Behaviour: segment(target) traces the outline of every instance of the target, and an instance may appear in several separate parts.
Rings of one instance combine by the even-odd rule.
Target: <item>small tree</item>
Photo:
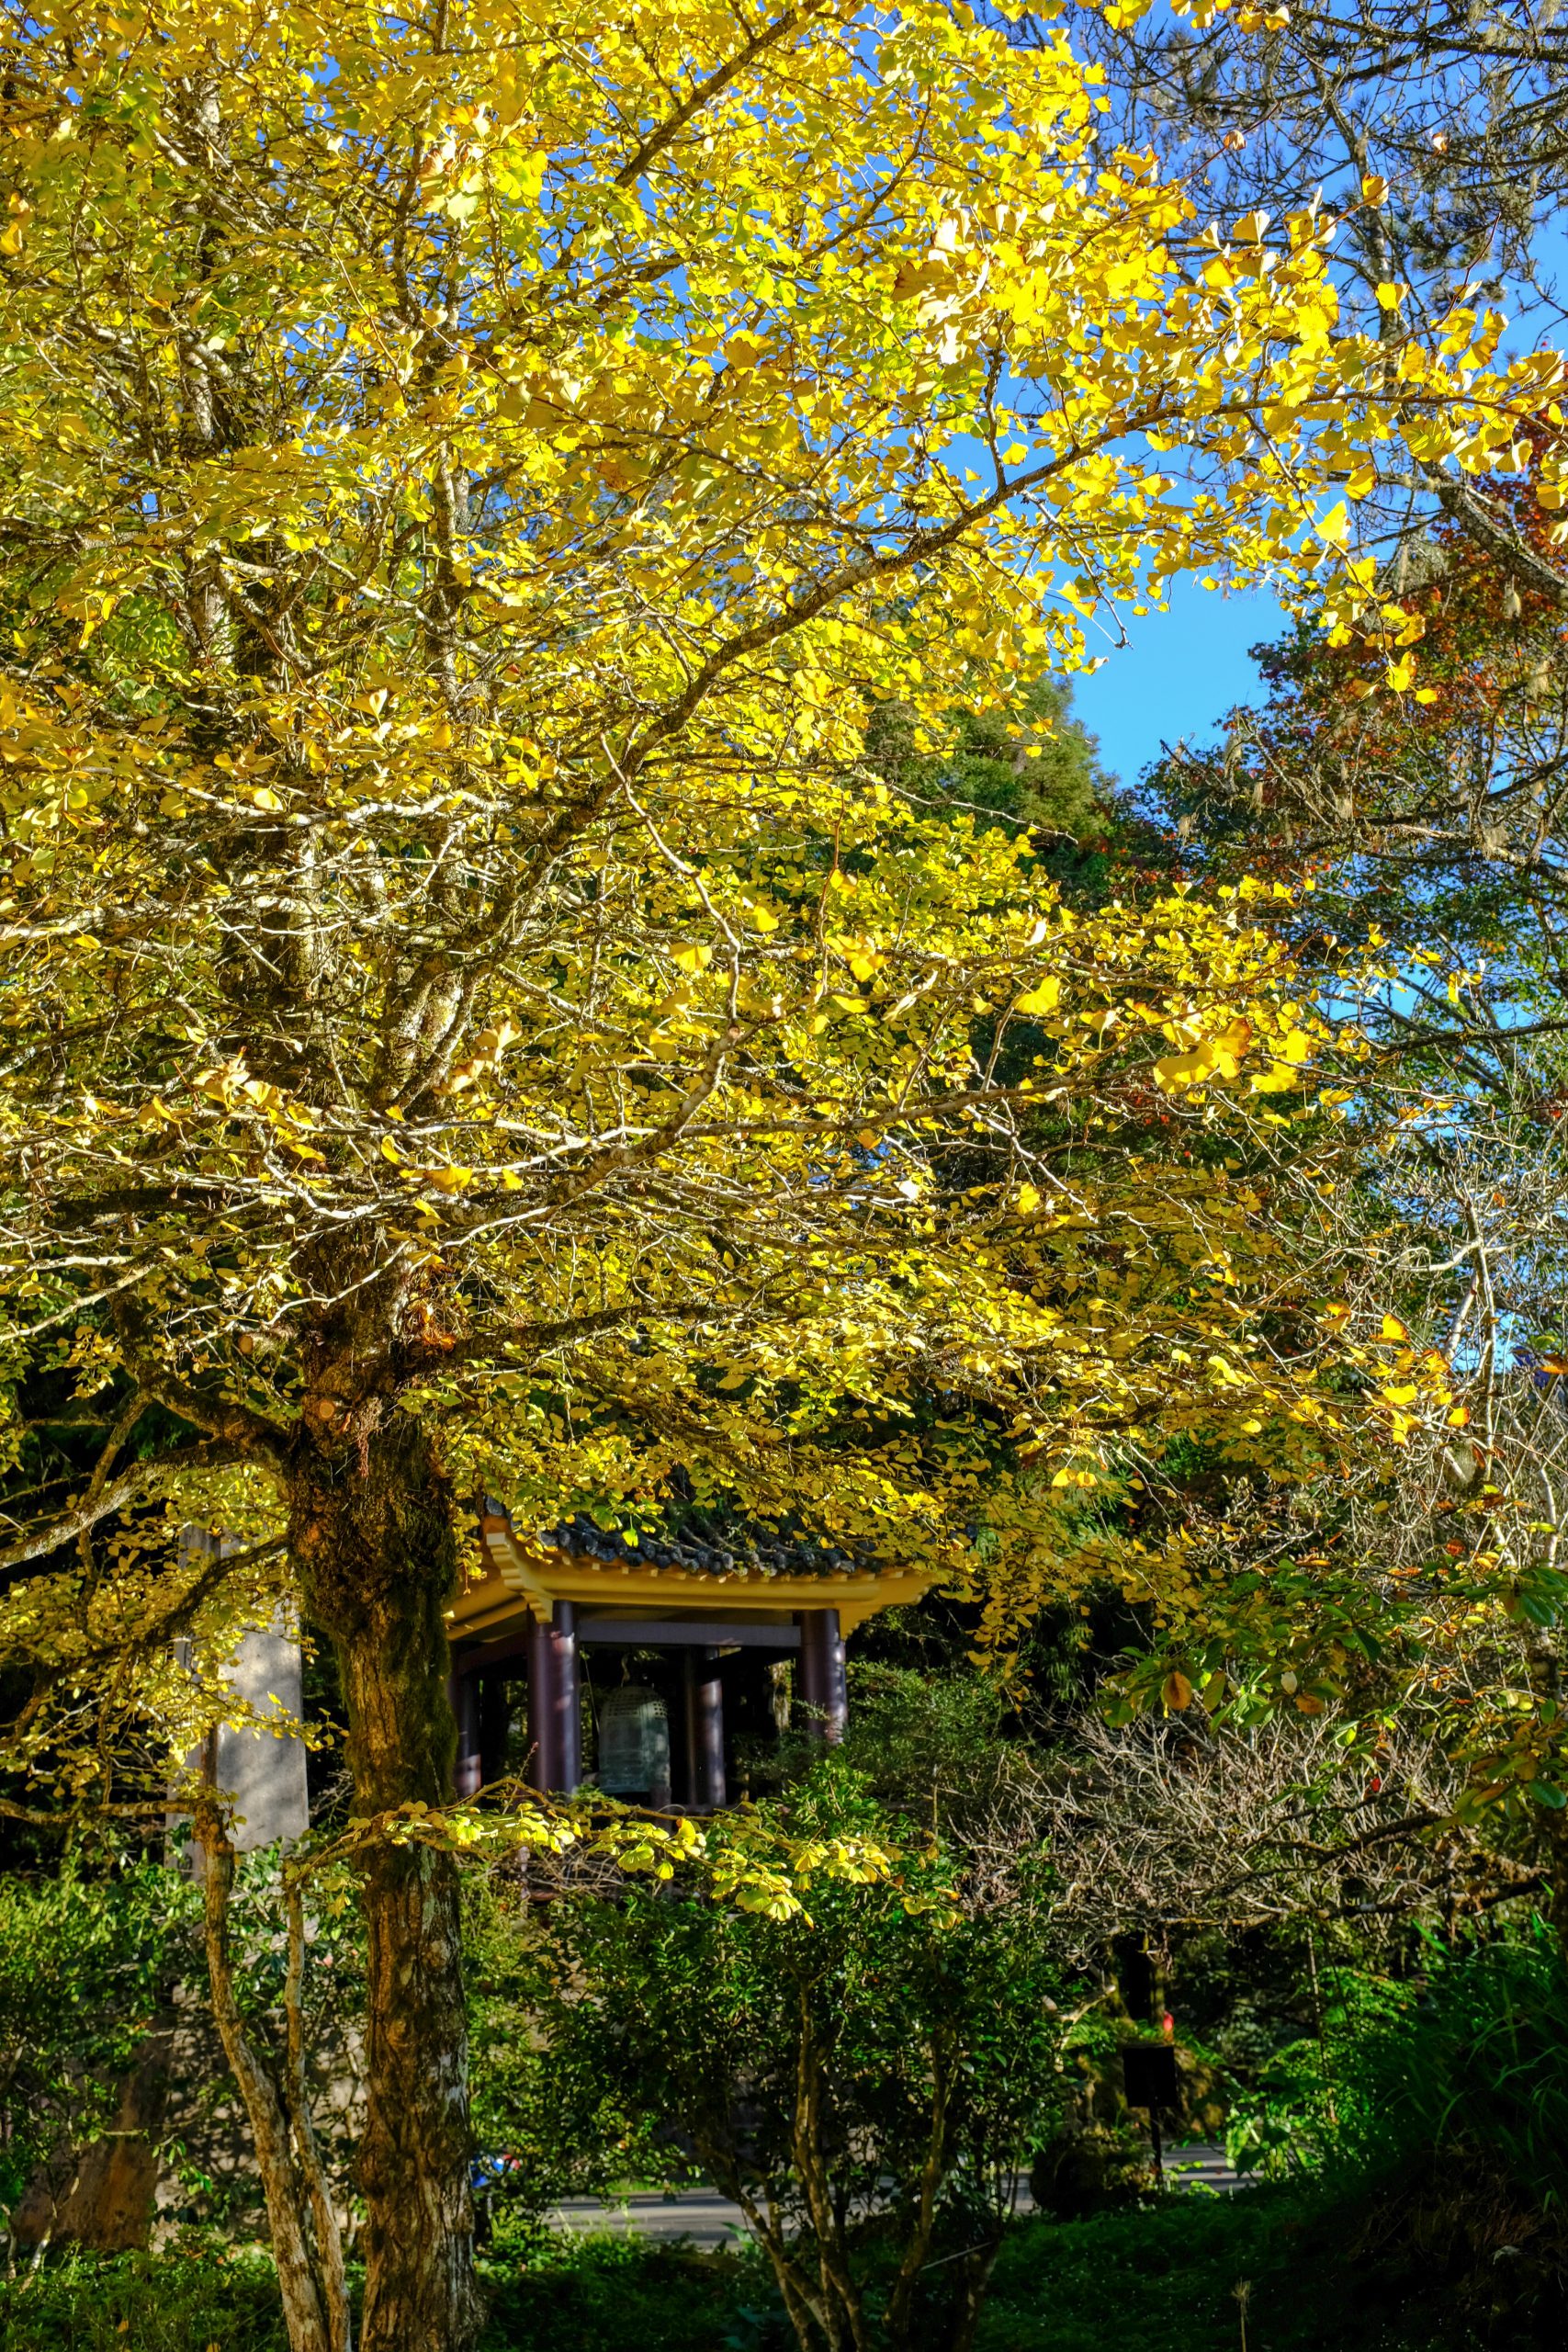
[[[928,1836],[886,1883],[822,1884],[807,1893],[808,1916],[782,1920],[709,1901],[641,1891],[618,1903],[555,1906],[542,1929],[537,2016],[547,2041],[543,2069],[568,2098],[608,2091],[645,2149],[661,2124],[670,2135],[666,2161],[692,2158],[740,2209],[768,2260],[802,2352],[970,2346],[1021,2165],[1055,2115],[1061,2091],[1058,1972],[1048,1955],[1043,1870],[1016,1873],[1009,1900],[987,1907],[964,1887],[961,1858]],[[861,1775],[830,1758],[793,1792],[786,1813],[793,1836],[866,1834],[879,1820]]]

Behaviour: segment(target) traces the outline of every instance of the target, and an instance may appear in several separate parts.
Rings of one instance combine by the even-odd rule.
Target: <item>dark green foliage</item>
[[[1226,2200],[1187,2194],[1129,2212],[1101,2214],[1079,2222],[1021,2224],[1004,2246],[976,2352],[1120,2352],[1120,2347],[1148,2347],[1148,2352],[1230,2352],[1241,2342],[1235,2287],[1248,2281],[1247,2352],[1479,2352],[1483,2345],[1515,2352],[1554,2339],[1529,2332],[1531,2322],[1509,2316],[1498,2334],[1461,2315],[1431,2265],[1378,2259],[1363,2244],[1364,2208],[1336,2197],[1265,2188]]]
[[[1560,2342],[1560,2335],[1529,2332],[1568,2304],[1568,1974],[1557,1939],[1540,1923],[1527,1939],[1449,1951],[1432,1945],[1418,1975],[1403,1983],[1340,1970],[1327,1977],[1324,2042],[1300,2041],[1280,2052],[1235,2120],[1233,2137],[1268,2165],[1315,2174],[1323,2192],[1351,2198],[1358,2214],[1353,2244],[1370,2275],[1407,2280],[1412,2292],[1442,2293],[1455,2323],[1478,2331],[1455,2341],[1490,2341],[1493,2324],[1517,2330],[1498,2342]]]
[[[1019,688],[1010,705],[982,711],[957,709],[950,713],[945,741],[917,746],[911,715],[905,704],[887,704],[874,713],[867,732],[867,752],[874,765],[895,787],[920,803],[946,803],[983,822],[1000,822],[1027,832],[1053,878],[1069,899],[1102,901],[1120,876],[1137,867],[1170,864],[1156,831],[1133,810],[1100,763],[1098,742],[1073,714],[1070,679],[1044,677]]]
[[[276,2278],[269,2261],[210,2249],[198,2256],[69,2256],[52,2261],[33,2275],[0,2287],[0,2352],[288,2352]]]
[[[148,1862],[108,1876],[0,1877],[0,2199],[11,2207],[64,2130],[80,2139],[108,2121],[119,2077],[128,2070],[175,1977],[196,1960],[199,1896],[186,1878],[160,1865]]]
[[[491,2314],[476,2352],[783,2352],[785,2337],[773,2319],[777,2303],[753,2256],[704,2255],[682,2246],[598,2238],[583,2242],[558,2240],[538,2252],[526,2270],[487,2278]]]
[[[867,731],[867,751],[879,772],[905,790],[1083,842],[1105,829],[1111,781],[1100,767],[1097,742],[1071,714],[1071,683],[1044,677],[1019,692],[1015,705],[1006,709],[953,712],[949,740],[935,748],[917,747],[912,715],[905,705],[886,704],[874,714]]]
[[[616,2080],[598,2077],[590,2064],[559,2064],[542,2025],[541,2004],[555,2006],[547,1945],[557,1941],[551,1927],[533,1917],[525,1881],[473,1873],[465,1885],[465,1968],[470,2041],[472,2132],[483,2175],[480,2192],[483,2221],[498,2256],[536,2255],[542,2217],[561,2197],[597,2194],[671,2169],[669,2143],[626,2101]]]
[[[0,1876],[0,2199],[12,2211],[40,2173],[58,2189],[70,2180],[74,2155],[112,2126],[128,2078],[153,2056],[159,2086],[143,2124],[181,2181],[180,2217],[243,2232],[260,2224],[260,2190],[234,2111],[233,2084],[209,2018],[199,1888],[181,1867],[148,1861],[115,1870],[66,1870],[57,1876]],[[336,1875],[315,1882],[308,1915],[310,1943],[304,1991],[305,2044],[316,2080],[347,2075],[365,2007],[363,1935],[357,1908]],[[278,2047],[286,1962],[276,1848],[244,1856],[237,1875],[230,1917],[237,1994],[246,2022],[263,2050]],[[355,2111],[319,2099],[317,2125],[321,2152],[335,2182],[345,2186],[354,2154]],[[164,2096],[156,2044],[178,2031],[178,2057]]]
[[[1011,2176],[1055,2120],[1063,2097],[1060,1973],[1048,1950],[1039,1865],[976,1885],[965,1874],[962,1840],[944,1847],[931,1822],[951,1810],[946,1773],[934,1790],[916,1765],[951,1747],[954,1722],[914,1715],[884,1745],[927,1819],[889,1823],[863,1772],[843,1757],[826,1757],[787,1796],[787,1826],[795,1838],[893,1837],[902,1849],[892,1883],[812,1881],[808,1921],[734,1910],[665,1888],[630,1888],[620,1901],[524,1906],[516,1940],[536,1945],[535,1981],[517,1980],[515,2013],[548,2043],[547,2065],[525,2062],[515,2119],[506,2115],[506,2073],[490,2066],[489,2109],[502,2145],[534,2156],[542,2098],[671,2179],[698,2167],[728,2196],[753,2200],[802,2343],[816,2341],[814,2298],[847,2313],[865,2301],[890,2343],[967,2341],[949,2303],[977,2304],[1010,2200]],[[975,1769],[986,1770],[982,1736],[970,1743]]]
[[[1539,1921],[1528,1937],[1450,1950],[1433,1941],[1411,1979],[1396,1981],[1346,1968],[1326,1973],[1323,2038],[1296,2041],[1275,2055],[1233,2139],[1283,2165],[1337,2176],[1355,2170],[1378,2182],[1435,2163],[1509,2184],[1520,2208],[1568,2216],[1568,1970],[1557,1937]]]
[[[1233,2352],[1240,2345],[1235,2285],[1249,2280],[1248,2352],[1538,2352],[1561,2344],[1560,2301],[1516,2290],[1511,2265],[1492,2262],[1488,2304],[1459,2294],[1440,2256],[1416,2256],[1384,2243],[1364,2200],[1314,2188],[1259,2188],[1230,2200],[1192,2195],[1073,2223],[1022,2222],[1007,2234],[975,2352]],[[485,2279],[491,2312],[477,2352],[785,2352],[789,2341],[776,2297],[755,2256],[703,2255],[678,2246],[600,2240],[544,2247],[525,2270],[494,2265]],[[64,2260],[28,2282],[0,2287],[0,2352],[285,2352],[270,2268],[260,2261],[211,2256]]]
[[[496,2265],[485,2278],[490,2313],[477,2352],[725,2352],[757,2341],[746,2312],[767,2311],[768,2290],[750,2260],[696,2256],[688,2249],[599,2239],[581,2244],[562,2241],[540,2249],[527,2270]],[[275,2276],[268,2260],[211,2247],[197,2255],[104,2257],[68,2256],[0,2289],[0,2352],[288,2352]]]
[[[1364,2018],[1346,2043],[1338,2068],[1348,2094],[1337,2152],[1376,2172],[1427,2151],[1471,2151],[1533,2201],[1568,2212],[1568,1972],[1559,1940],[1540,1922],[1527,1939],[1453,1951],[1433,1947],[1423,1981],[1386,1992],[1379,2017]]]

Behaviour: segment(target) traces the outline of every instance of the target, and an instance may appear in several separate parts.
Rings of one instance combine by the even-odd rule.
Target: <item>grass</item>
[[[1109,2352],[1111,2346],[1147,2346],[1147,2352],[1216,2352],[1241,2345],[1237,2283],[1247,2281],[1247,2345],[1256,2352],[1423,2352],[1453,2340],[1428,2335],[1417,2315],[1387,2307],[1347,2259],[1344,2240],[1293,2192],[1264,2188],[1231,2200],[1187,2196],[1156,2208],[1065,2223],[1022,2222],[1002,2250],[979,2340],[980,2352]]]
[[[1247,2352],[1514,2352],[1562,2343],[1556,2293],[1516,2293],[1517,2268],[1503,2265],[1492,2301],[1458,2293],[1441,2258],[1361,2251],[1368,2200],[1337,2206],[1301,2188],[1264,2188],[1230,2201],[1186,2196],[1156,2207],[1066,2223],[1027,2220],[1013,2230],[998,2262],[976,2352],[1240,2352],[1239,2280],[1248,2280]],[[490,2275],[491,2310],[480,2352],[794,2352],[773,2291],[755,2257],[606,2238],[552,2242],[527,2268],[494,2267]],[[34,2278],[0,2288],[0,2352],[287,2352],[269,2269],[262,2259],[214,2251],[209,2254],[97,2260],[70,2256],[46,2265]]]

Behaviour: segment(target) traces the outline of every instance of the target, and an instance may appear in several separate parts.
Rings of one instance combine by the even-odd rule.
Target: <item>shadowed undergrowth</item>
[[[1237,2282],[1249,2281],[1247,2344],[1257,2352],[1527,2352],[1560,2342],[1561,2286],[1529,2245],[1501,2258],[1445,2219],[1442,2182],[1414,2176],[1390,2181],[1375,2198],[1337,2203],[1297,2187],[1262,2188],[1231,2201],[1183,2196],[1162,2206],[1068,2222],[1022,2222],[1008,2237],[979,2339],[980,2352],[1103,2352],[1134,2342],[1168,2352],[1213,2352],[1240,2344]],[[483,2352],[786,2352],[783,2317],[762,2269],[748,2254],[708,2256],[684,2247],[601,2240],[548,2243],[527,2270],[493,2270]],[[214,2253],[195,2256],[60,2259],[0,2290],[0,2352],[286,2352],[270,2267],[263,2259]]]

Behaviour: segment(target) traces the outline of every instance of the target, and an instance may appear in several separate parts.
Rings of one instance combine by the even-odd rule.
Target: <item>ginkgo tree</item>
[[[122,10],[6,8],[0,401],[3,810],[0,1274],[14,1373],[51,1361],[107,1425],[91,1476],[5,1545],[11,1641],[39,1671],[19,1758],[53,1772],[55,1724],[112,1652],[177,1747],[186,1727],[164,1635],[235,1624],[286,1592],[339,1658],[358,1816],[442,1801],[452,1755],[444,1628],[469,1498],[487,1483],[527,1522],[581,1507],[633,1530],[695,1503],[959,1573],[1047,1541],[1053,1510],[1178,1427],[1285,1464],[1344,1418],[1313,1385],[1298,1283],[1242,1184],[1199,1159],[1111,1146],[1130,1110],[1201,1126],[1226,1102],[1282,1120],[1327,1035],[1306,978],[1238,900],[1069,915],[1009,833],[902,797],[863,756],[870,716],[897,700],[920,737],[1081,650],[1085,616],[1190,568],[1293,570],[1409,670],[1344,503],[1385,466],[1484,473],[1555,396],[1556,357],[1495,362],[1499,322],[1462,310],[1427,342],[1338,335],[1318,211],[1205,230],[1144,157],[1097,153],[1098,96],[1065,38],[1024,55],[942,0],[739,7],[443,0],[424,12],[129,0]],[[474,2324],[461,1980],[454,1863],[438,1843],[369,1840],[362,1886],[369,1939],[366,2345],[444,2352]],[[147,1507],[255,1532],[233,1573],[146,1547]],[[1089,1188],[1061,1139],[1092,1129],[1104,1142]]]

